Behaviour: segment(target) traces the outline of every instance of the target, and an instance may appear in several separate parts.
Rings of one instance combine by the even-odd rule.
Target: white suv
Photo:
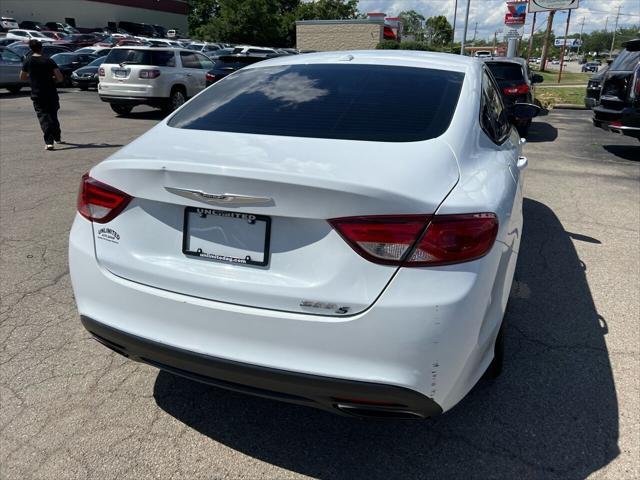
[[[109,103],[113,111],[120,115],[128,115],[134,106],[143,104],[171,111],[181,106],[189,98],[197,94],[206,87],[206,74],[213,66],[212,61],[202,54],[191,50],[171,48],[133,47],[113,48],[99,70],[99,79],[98,92],[102,101]]]

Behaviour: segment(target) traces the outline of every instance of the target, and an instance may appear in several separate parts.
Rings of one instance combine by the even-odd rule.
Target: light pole
[[[470,4],[471,0],[467,0],[467,5],[466,9],[464,27],[464,31],[461,43],[460,55],[464,55],[464,51],[467,33],[468,27],[468,20],[469,16]]]
[[[453,24],[451,40],[451,53],[453,53],[454,43],[456,25],[457,15],[457,0],[454,0],[454,13]]]

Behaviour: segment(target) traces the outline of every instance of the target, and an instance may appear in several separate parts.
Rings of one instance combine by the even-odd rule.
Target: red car
[[[63,32],[51,31],[46,30],[39,32],[46,36],[56,40],[66,40],[69,35]]]

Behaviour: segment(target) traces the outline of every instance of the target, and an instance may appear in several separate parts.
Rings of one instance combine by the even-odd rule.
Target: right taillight
[[[525,94],[529,92],[529,86],[526,84],[521,84],[515,86],[503,88],[503,93],[506,95],[521,95]]]
[[[104,77],[105,75],[105,69],[103,67],[99,67],[99,71],[98,69],[99,75],[100,77]]]
[[[216,78],[216,76],[215,75],[208,72],[205,75],[206,81],[211,82],[215,82]]]
[[[139,74],[139,78],[146,79],[154,79],[160,76],[161,74],[160,70],[154,69],[147,69],[143,70],[140,70]]]
[[[498,231],[498,219],[494,213],[476,213],[470,214],[428,216],[430,215],[346,217],[328,221],[353,249],[366,259],[375,263],[411,267],[446,265],[465,262],[480,258],[488,253],[493,245]]]
[[[99,181],[94,179],[87,174],[83,175],[77,201],[77,211],[84,217],[93,222],[100,223],[106,223],[110,221],[120,214],[132,199],[132,197],[121,191]]]

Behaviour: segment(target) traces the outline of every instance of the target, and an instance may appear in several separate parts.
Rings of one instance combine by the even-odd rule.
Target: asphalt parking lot
[[[505,372],[494,382],[483,381],[451,412],[430,421],[370,421],[333,416],[328,413],[219,390],[128,361],[93,341],[81,326],[75,308],[67,267],[67,237],[75,212],[75,198],[81,174],[162,119],[160,112],[139,109],[129,118],[118,118],[93,93],[68,90],[60,94],[63,137],[68,143],[46,153],[28,94],[0,94],[0,230],[1,234],[0,317],[0,476],[4,479],[65,478],[186,478],[273,479],[289,478],[354,479],[424,478],[453,479],[579,479],[583,478],[640,479],[640,142],[592,128],[588,111],[557,110],[534,121],[525,151],[529,159],[524,202],[525,227],[515,284],[509,306]]]

